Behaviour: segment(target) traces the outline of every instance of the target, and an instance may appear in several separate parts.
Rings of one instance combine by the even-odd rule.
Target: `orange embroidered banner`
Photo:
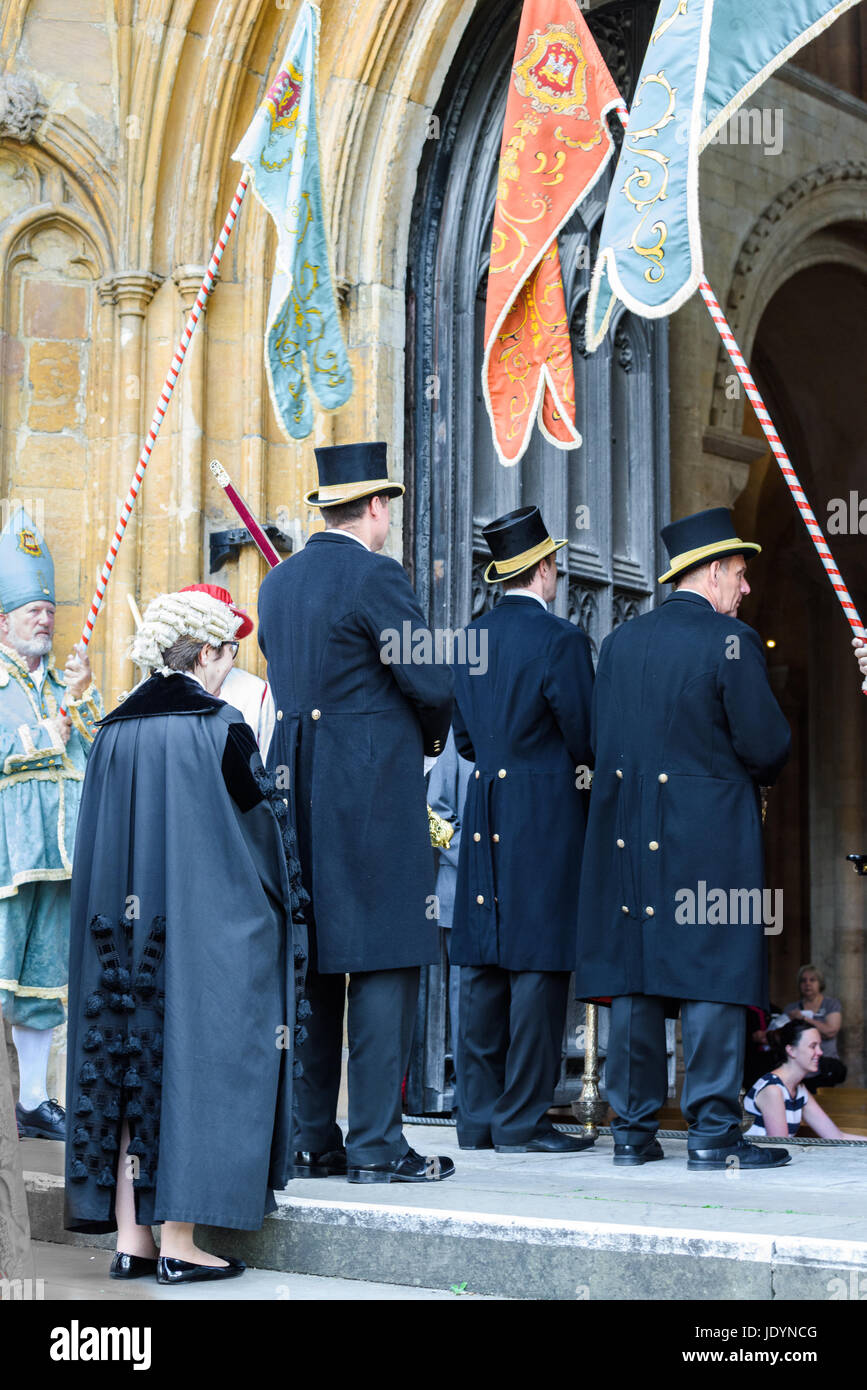
[[[508,466],[517,463],[526,450],[536,418],[545,437],[559,448],[572,449],[582,444],[575,422],[574,372],[557,234],[601,175],[614,149],[605,117],[619,100],[618,91],[575,0],[525,0],[511,77],[501,151],[487,294],[483,388],[499,460]]]

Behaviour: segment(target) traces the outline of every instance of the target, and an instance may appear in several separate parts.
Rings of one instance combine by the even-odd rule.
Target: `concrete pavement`
[[[452,1153],[458,1166],[456,1176],[438,1184],[357,1186],[338,1179],[294,1181],[278,1198],[278,1210],[257,1233],[199,1230],[200,1242],[264,1269],[318,1277],[443,1290],[463,1283],[474,1293],[521,1299],[691,1298],[832,1299],[867,1296],[867,1147],[790,1146],[792,1164],[772,1172],[693,1173],[686,1170],[686,1137],[663,1140],[666,1160],[636,1169],[613,1167],[611,1136],[601,1136],[594,1149],[573,1156],[515,1155],[459,1151],[451,1127],[412,1125],[406,1129],[412,1146],[425,1153]],[[59,1147],[32,1141],[24,1161],[32,1163],[34,1142],[40,1171],[27,1175],[34,1238],[72,1241],[62,1230],[62,1179],[47,1169],[58,1166]]]

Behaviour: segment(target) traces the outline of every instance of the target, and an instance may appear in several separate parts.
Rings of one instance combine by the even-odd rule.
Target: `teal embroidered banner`
[[[593,351],[602,342],[618,299],[641,317],[669,316],[693,294],[704,272],[699,217],[699,153],[778,66],[856,3],[851,0],[662,0],[642,67],[601,230],[599,249],[588,298],[586,344]]]
[[[295,24],[279,72],[233,157],[249,169],[252,189],[274,220],[278,240],[265,343],[265,357],[271,395],[278,421],[291,439],[305,439],[313,429],[313,410],[307,379],[323,408],[332,410],[346,403],[352,393],[353,379],[340,324],[331,271],[323,211],[317,124],[316,81],[319,10],[306,0]]]

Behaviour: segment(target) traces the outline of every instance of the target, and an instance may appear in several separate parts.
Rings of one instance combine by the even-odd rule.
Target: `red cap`
[[[228,590],[219,586],[200,583],[184,586],[179,592],[185,592],[194,591],[207,593],[219,601],[227,605],[235,615],[242,619],[241,624],[235,634],[235,640],[239,640],[250,634],[253,630],[253,621],[245,611],[234,604],[231,594]]]

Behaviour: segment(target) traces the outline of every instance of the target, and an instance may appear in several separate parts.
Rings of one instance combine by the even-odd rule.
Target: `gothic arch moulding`
[[[770,300],[786,281],[810,266],[835,261],[867,269],[867,231],[853,225],[867,223],[867,161],[831,161],[798,177],[766,207],[743,242],[724,307],[735,337],[749,362],[761,318]],[[723,346],[719,347],[710,419],[712,428],[741,435],[743,418],[743,398],[727,398],[727,378],[733,369]]]

